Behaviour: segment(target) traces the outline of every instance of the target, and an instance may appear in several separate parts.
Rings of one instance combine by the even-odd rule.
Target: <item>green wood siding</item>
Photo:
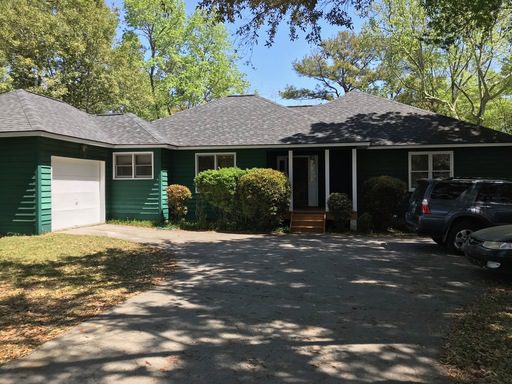
[[[93,146],[89,145],[83,147],[82,144],[44,138],[37,138],[38,146],[38,166],[37,170],[38,186],[38,210],[37,233],[42,233],[51,231],[51,206],[52,202],[51,189],[51,157],[53,156],[82,159],[97,160],[105,161],[105,179],[106,177],[105,192],[106,217],[109,218],[110,198],[110,185],[108,181],[111,177],[112,172],[111,159],[111,150],[107,148]]]
[[[110,218],[115,219],[131,219],[160,221],[165,217],[162,202],[162,182],[161,178],[162,162],[162,149],[156,149],[150,150],[146,149],[116,149],[112,152],[153,152],[154,158],[154,178],[151,180],[114,180],[110,177],[111,186],[110,205]]]
[[[210,150],[204,151],[185,151],[180,150],[170,151],[168,167],[169,173],[169,184],[179,184],[187,186],[192,192],[192,198],[188,205],[188,216],[191,218],[195,217],[196,206],[197,202],[197,195],[195,192],[194,180],[195,176],[195,153],[236,153],[236,166],[243,169],[258,167],[267,167],[267,159],[266,150],[262,149],[243,149],[241,150],[224,150],[214,151]]]
[[[169,217],[169,210],[167,194],[167,187],[169,184],[169,173],[168,169],[170,162],[170,158],[171,154],[169,150],[165,149],[161,149],[161,156],[162,162],[160,174],[160,203],[162,211],[163,219],[168,221]]]
[[[2,185],[0,189],[0,233],[5,234],[11,233],[26,234],[32,234],[36,233],[36,209],[37,205],[36,180],[37,161],[36,163],[37,143],[36,138],[4,138],[0,140],[0,178],[2,181]]]
[[[160,221],[165,215],[167,201],[161,197],[163,178],[161,166],[162,162],[160,149],[149,150],[145,149],[122,149],[116,150],[88,145],[84,147],[80,144],[44,138],[38,138],[38,179],[41,184],[38,220],[39,233],[51,231],[51,156],[56,156],[105,161],[105,189],[106,219],[139,219]],[[142,152],[154,152],[154,180],[113,180],[112,152]]]
[[[364,181],[374,176],[387,175],[401,179],[408,185],[408,153],[413,152],[436,151],[453,151],[454,161],[454,177],[481,177],[504,178],[512,179],[512,167],[509,166],[512,160],[512,147],[473,147],[467,148],[412,149],[358,150],[358,211],[364,211],[364,202],[362,198],[362,185]]]

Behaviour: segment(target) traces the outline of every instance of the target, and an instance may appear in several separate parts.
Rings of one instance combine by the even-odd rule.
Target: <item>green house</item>
[[[476,177],[512,178],[512,136],[496,131],[360,92],[352,92],[332,102],[315,106],[285,107],[255,95],[225,97],[153,122],[147,122],[132,114],[90,115],[60,101],[18,89],[0,96],[0,233],[37,234],[65,228],[102,223],[109,219],[139,219],[160,220],[169,217],[165,190],[168,184],[177,183],[186,185],[194,192],[193,178],[201,170],[232,166],[243,168],[270,167],[287,173],[292,185],[291,211],[309,209],[326,210],[326,197],[332,192],[345,192],[352,198],[354,212],[365,210],[360,187],[371,176],[388,175],[403,179],[413,190],[416,179],[426,177]]]

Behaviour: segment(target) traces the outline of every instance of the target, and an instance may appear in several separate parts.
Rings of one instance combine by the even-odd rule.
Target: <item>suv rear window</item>
[[[477,197],[477,201],[482,202],[490,203],[507,204],[512,204],[512,183],[482,183]]]
[[[411,201],[415,201],[422,200],[424,197],[425,192],[429,184],[428,181],[424,180],[417,180],[415,188],[413,193],[411,196]]]
[[[431,199],[446,200],[455,200],[465,191],[473,184],[469,182],[438,182],[434,187],[431,194]]]

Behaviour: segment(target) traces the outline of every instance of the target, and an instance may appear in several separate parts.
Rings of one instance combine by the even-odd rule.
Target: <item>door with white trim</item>
[[[51,160],[52,170],[51,195],[52,231],[67,228],[96,224],[105,222],[105,164],[103,161],[58,157],[52,156]]]

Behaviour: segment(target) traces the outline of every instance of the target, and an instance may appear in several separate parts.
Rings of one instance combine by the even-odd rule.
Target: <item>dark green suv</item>
[[[446,245],[449,251],[459,253],[463,252],[464,245],[470,233],[486,227],[512,223],[512,181],[506,180],[495,180],[476,178],[454,178],[450,179],[419,179],[409,202],[409,207],[406,214],[406,222],[409,228],[419,234],[430,235],[435,242]]]

